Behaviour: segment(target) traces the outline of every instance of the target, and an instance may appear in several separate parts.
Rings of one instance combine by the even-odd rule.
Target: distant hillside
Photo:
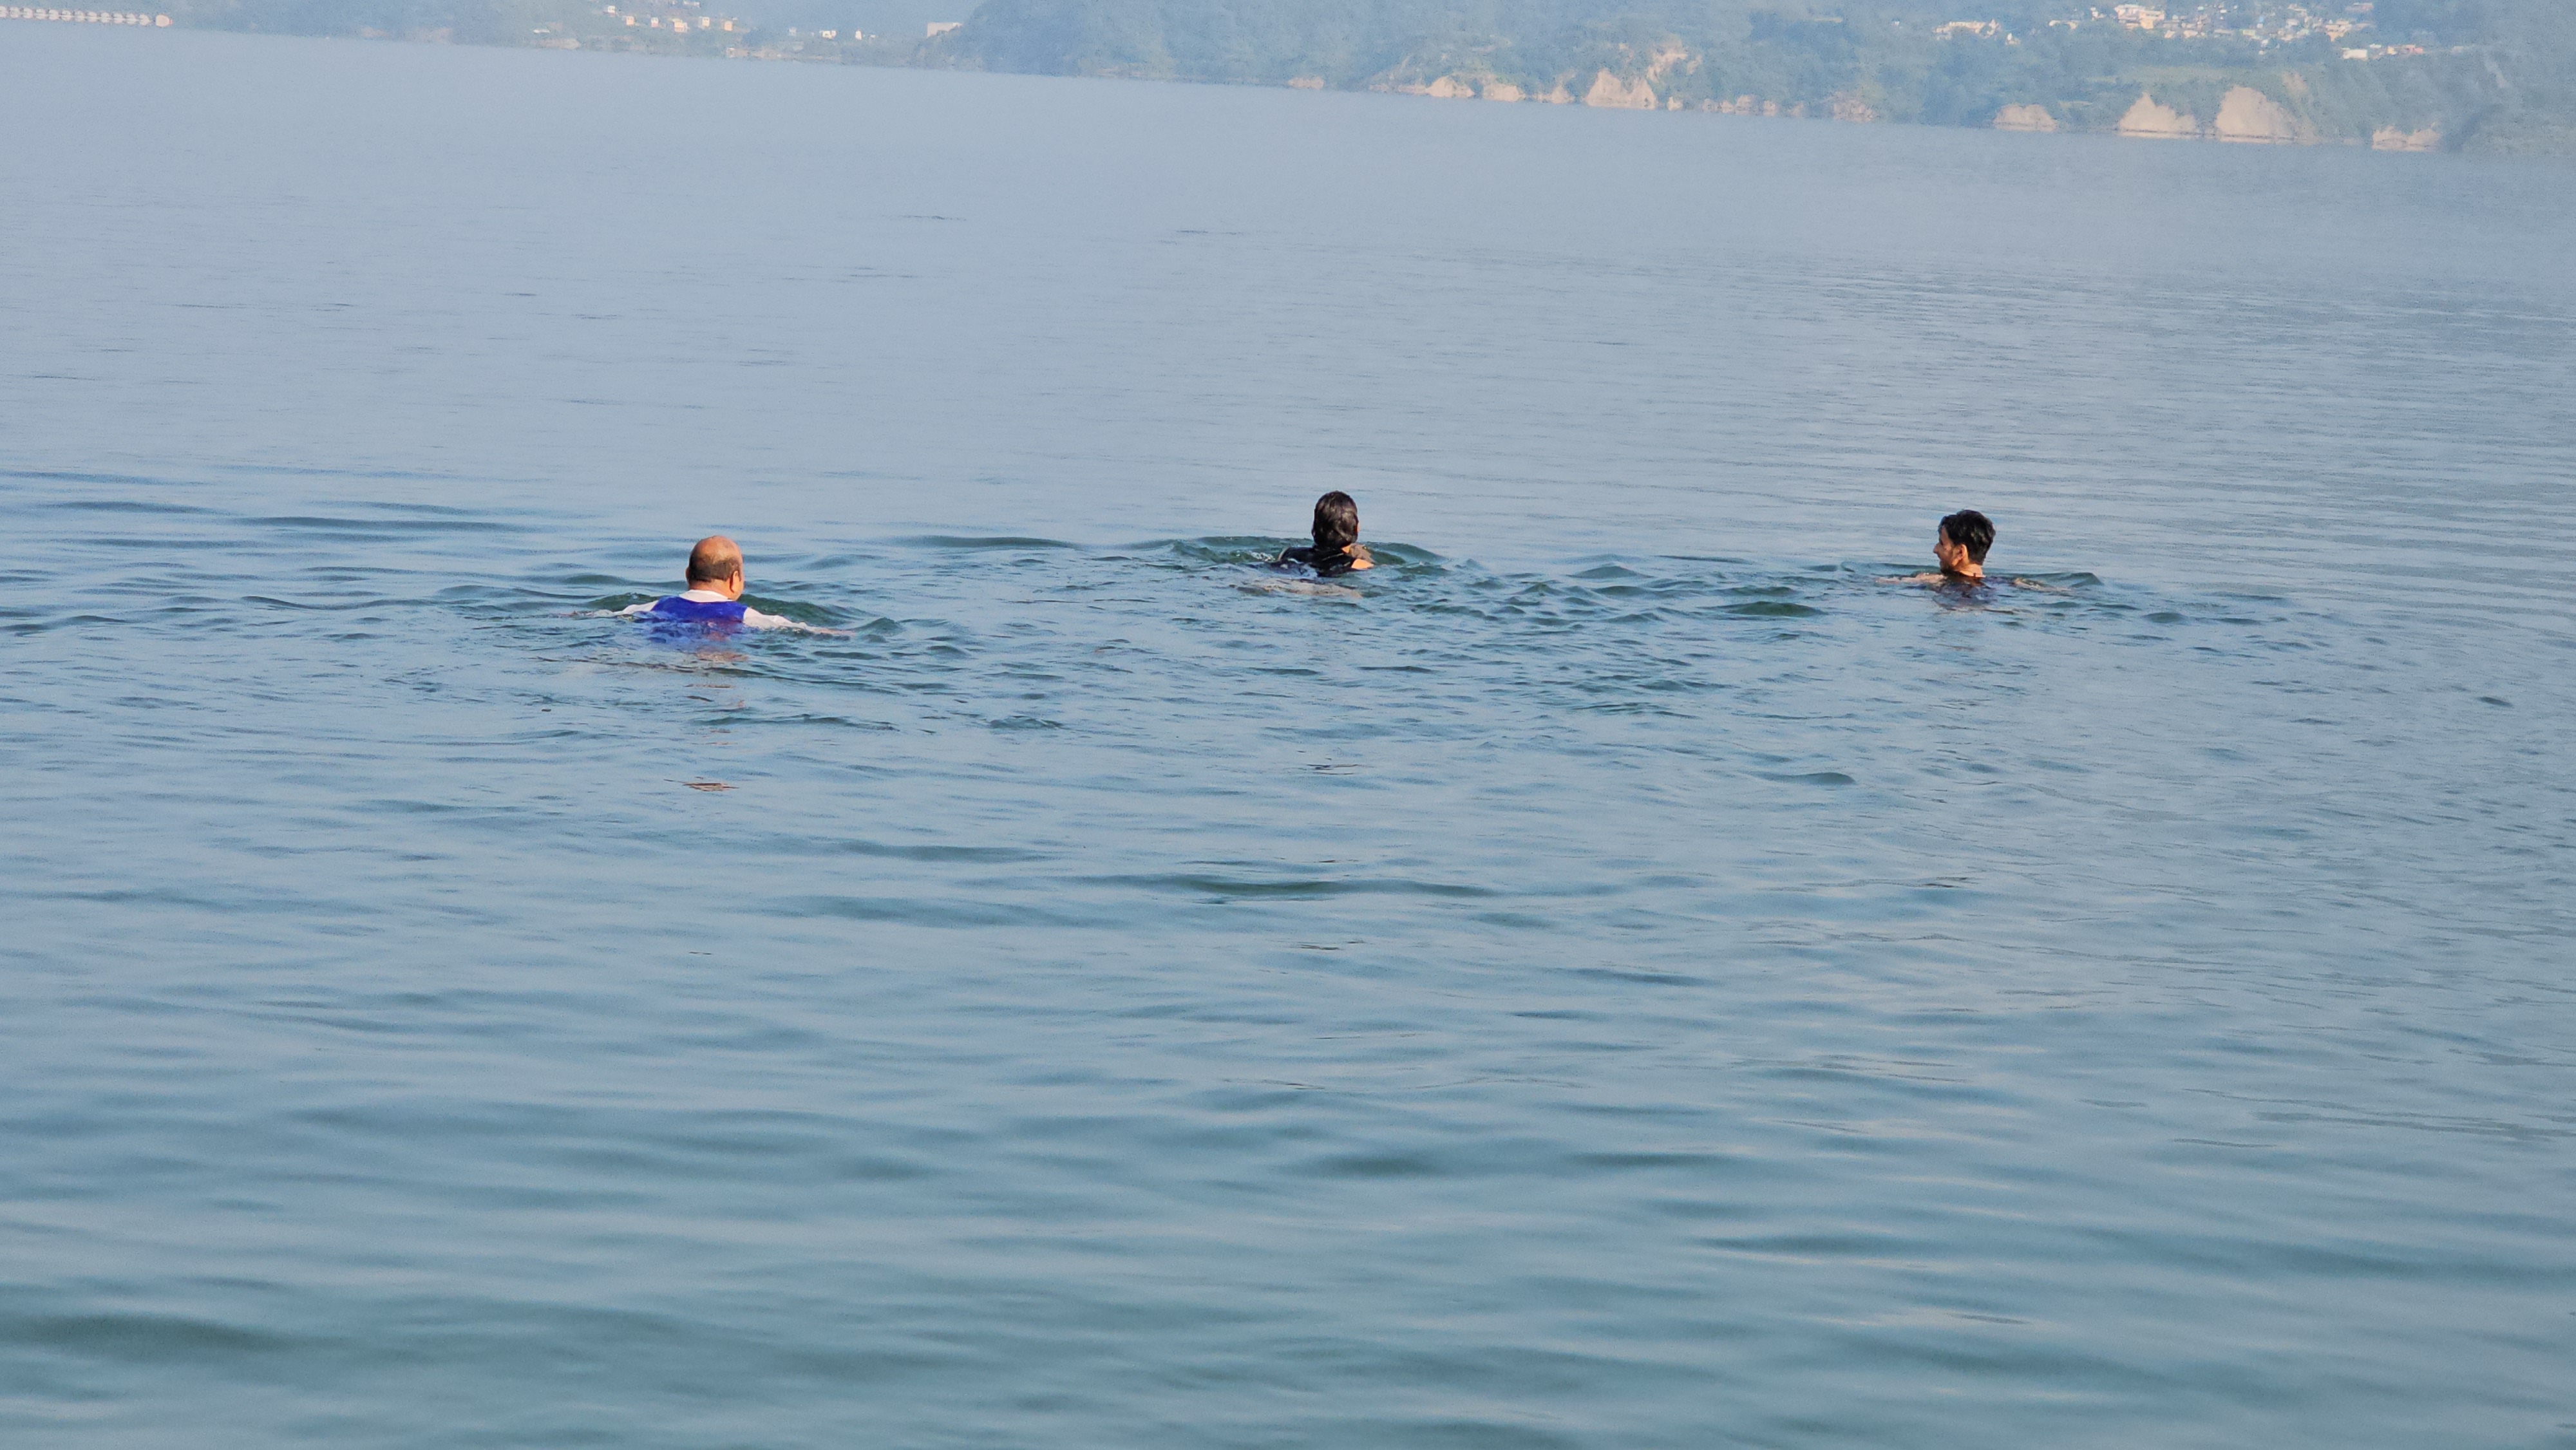
[[[1803,0],[985,0],[957,31],[925,40],[923,15],[939,17],[942,0],[634,0],[613,8],[593,0],[165,0],[178,24],[228,29],[864,64],[897,64],[1402,92],[1437,97],[2171,137],[2576,156],[2576,0],[2229,0],[2195,7],[2032,0],[1862,0],[1830,9],[1798,7]]]
[[[2110,6],[1884,0],[1806,12],[1773,0],[985,0],[962,30],[928,49],[926,61],[990,69],[1398,91],[1438,96],[2051,130],[2068,129],[2274,142],[2343,142],[2405,148],[2576,152],[2576,0],[2379,0],[2378,4],[2225,4],[2117,18]]]

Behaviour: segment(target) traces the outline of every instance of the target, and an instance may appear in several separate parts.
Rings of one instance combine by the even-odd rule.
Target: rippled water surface
[[[0,1439],[36,1446],[2576,1445],[2576,791],[2570,777],[2576,191],[2563,171],[2472,162],[1223,90],[13,26],[0,39],[0,176],[15,260],[0,272],[0,779]],[[689,539],[721,528],[747,547],[753,601],[833,634],[661,638],[604,613],[671,588]],[[1332,487],[1353,491],[1385,563],[1344,594],[1284,593],[1258,564]],[[1888,581],[1927,563],[1933,519],[1972,504],[1999,519],[1998,587],[1971,597]]]

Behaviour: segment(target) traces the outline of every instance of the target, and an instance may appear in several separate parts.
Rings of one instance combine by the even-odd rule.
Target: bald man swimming
[[[646,617],[656,621],[730,625],[762,629],[807,628],[796,621],[755,611],[740,602],[745,586],[743,558],[738,546],[726,536],[711,536],[699,541],[692,549],[686,571],[687,590],[681,594],[627,607],[621,614]]]

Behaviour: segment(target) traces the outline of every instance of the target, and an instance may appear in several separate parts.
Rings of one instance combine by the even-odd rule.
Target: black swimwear
[[[1290,547],[1275,561],[1274,565],[1302,564],[1312,568],[1319,577],[1330,578],[1352,572],[1353,556],[1349,549],[1338,549],[1320,555],[1314,546]]]

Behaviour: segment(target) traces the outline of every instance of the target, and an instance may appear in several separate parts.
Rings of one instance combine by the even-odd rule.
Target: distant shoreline
[[[544,23],[384,27],[310,28],[308,9],[279,9],[275,26],[257,24],[262,6],[183,0],[173,15],[0,6],[0,19],[87,19],[136,26],[726,59],[1173,81],[1404,95],[1433,99],[1777,118],[2266,145],[2337,145],[2395,152],[2468,151],[2512,155],[2576,156],[2576,124],[2525,107],[2487,47],[2365,46],[2326,52],[2327,31],[2299,54],[2270,57],[2249,42],[2195,43],[2174,33],[2085,35],[2082,43],[2132,62],[2092,81],[2082,95],[2046,95],[2012,79],[2082,34],[2072,22],[2021,38],[1989,22],[1956,22],[1884,42],[1875,70],[1855,59],[1838,78],[1817,65],[1794,71],[1798,81],[1760,84],[1766,45],[1794,57],[1819,28],[1848,49],[1843,22],[1806,22],[1761,36],[1741,55],[1670,38],[1590,44],[1539,69],[1508,42],[1418,48],[1379,68],[1330,74],[1280,58],[1267,73],[1205,74],[1164,52],[1150,65],[1103,54],[1054,55],[1011,26],[1011,5],[991,0],[968,23],[931,25],[922,37],[762,27],[693,7],[536,4]],[[1899,64],[1937,64],[1985,78],[1927,99]],[[2335,46],[2360,34],[2343,25],[2330,31]]]

